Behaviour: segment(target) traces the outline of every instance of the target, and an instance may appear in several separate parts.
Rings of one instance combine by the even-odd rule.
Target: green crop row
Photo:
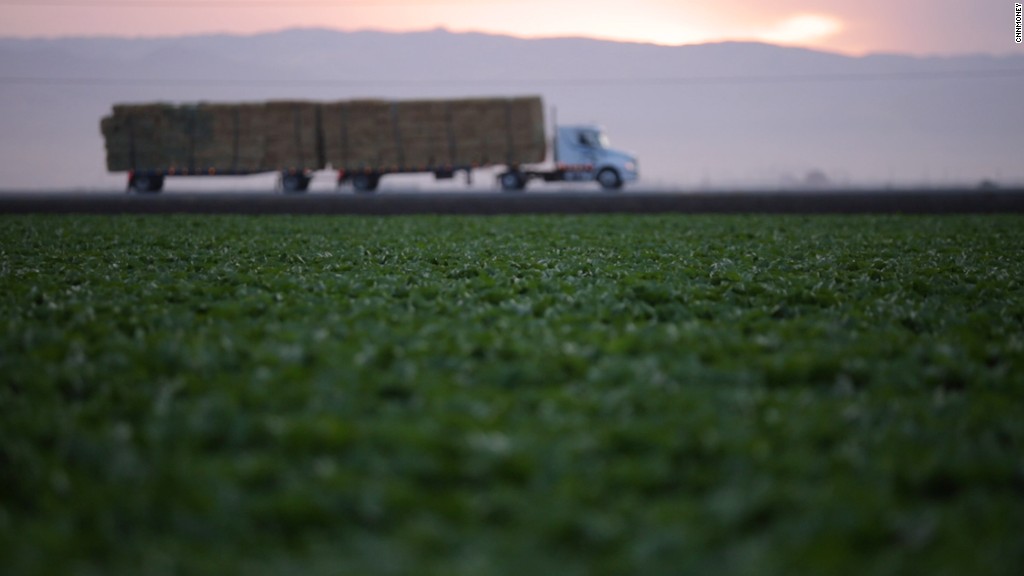
[[[30,217],[0,217],[0,557],[6,574],[527,574],[1020,574],[1024,569],[1024,221],[1019,217],[857,217],[677,216],[312,218],[308,217]]]

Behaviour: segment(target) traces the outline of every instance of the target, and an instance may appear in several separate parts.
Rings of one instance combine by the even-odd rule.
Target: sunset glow
[[[482,32],[530,38],[572,36],[673,45],[732,40],[752,40],[822,49],[853,54],[880,51],[919,53],[1019,50],[1011,38],[999,38],[993,31],[1010,25],[1006,16],[973,0],[911,0],[895,3],[884,0],[867,0],[855,3],[836,0],[723,0],[714,3],[673,0],[476,0],[207,0],[11,0],[0,3],[0,37],[103,36],[162,36],[218,33],[251,34],[299,27],[404,32],[443,28],[457,32]]]
[[[775,27],[755,36],[759,39],[767,42],[783,44],[812,44],[822,42],[842,30],[843,24],[833,17],[809,14],[800,14],[784,20]]]

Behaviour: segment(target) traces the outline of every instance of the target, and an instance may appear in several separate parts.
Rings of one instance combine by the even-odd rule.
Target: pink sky
[[[757,40],[825,49],[854,54],[883,51],[922,54],[946,54],[972,52],[1009,53],[1022,51],[1013,35],[1013,2],[998,0],[724,0],[713,1],[651,0],[261,0],[0,0],[0,36],[158,36],[206,33],[253,33],[297,27],[317,27],[347,30],[367,29],[406,31],[444,27],[454,31],[480,31],[530,37],[567,35],[671,44],[683,44],[727,40]]]

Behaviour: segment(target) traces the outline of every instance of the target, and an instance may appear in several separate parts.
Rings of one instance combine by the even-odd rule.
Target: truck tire
[[[281,183],[281,189],[286,193],[298,193],[305,192],[308,188],[311,178],[302,174],[282,174]]]
[[[605,168],[598,173],[597,180],[603,189],[608,190],[617,190],[622,188],[623,182],[617,171],[610,168]]]
[[[379,185],[380,175],[374,174],[356,174],[351,177],[352,185],[356,192],[365,193],[370,193],[375,191]]]
[[[154,175],[136,174],[131,181],[131,189],[137,193],[157,193],[161,191],[163,187],[164,177],[159,175]]]
[[[503,191],[520,191],[524,189],[526,184],[526,180],[519,172],[513,171],[503,172],[499,177],[499,182]]]

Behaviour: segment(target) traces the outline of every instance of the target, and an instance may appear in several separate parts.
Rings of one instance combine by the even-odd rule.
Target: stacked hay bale
[[[101,123],[106,145],[108,169],[112,171],[123,171],[133,169],[166,170],[172,167],[186,168],[189,164],[191,155],[191,134],[194,118],[194,108],[184,108],[162,103],[134,105],[115,105],[113,115],[104,119]]]
[[[197,109],[197,127],[195,132],[193,165],[195,169],[201,173],[215,172],[232,173],[245,173],[266,170],[265,158],[267,124],[264,104],[200,104]]]
[[[324,105],[322,114],[325,157],[333,168],[350,171],[379,170],[384,167],[389,170],[396,170],[399,164],[399,150],[395,139],[393,103],[376,100],[357,100],[348,102],[333,102]]]
[[[454,144],[449,131],[449,117],[450,103],[445,101],[417,100],[396,103],[395,109],[398,138],[401,149],[401,162],[407,169],[422,170],[439,167],[443,168],[452,165]]]
[[[175,173],[246,173],[279,170],[317,170],[324,167],[320,134],[319,104],[308,102],[270,102],[242,104],[216,104],[204,103],[175,106],[164,104],[116,105],[112,115],[101,120],[101,130],[105,138],[108,169],[112,171],[136,170]]]
[[[513,151],[511,159],[513,164],[520,164],[539,163],[544,161],[546,152],[546,142],[544,126],[543,104],[540,97],[522,97],[511,99],[509,104],[510,124],[510,136]]]
[[[452,124],[460,164],[473,165],[504,164],[514,165],[540,162],[544,160],[545,146],[542,105],[540,98],[517,98],[513,99],[483,99],[460,101],[452,110]]]
[[[296,101],[274,101],[266,104],[264,110],[266,131],[263,167],[279,170],[292,170],[321,169],[324,165],[321,155],[320,132],[320,105],[316,103]]]
[[[173,105],[164,103],[114,106],[113,115],[102,120],[101,127],[106,143],[108,169],[112,171],[141,170],[182,174],[229,173],[319,170],[329,162],[335,169],[382,172],[441,170],[498,164],[516,165],[540,162],[544,160],[545,146],[542,105],[539,97],[483,99],[398,101],[362,100],[321,104],[301,101],[274,101],[266,103]]]
[[[502,164],[526,164],[544,161],[545,149],[542,102],[539,97],[489,99],[333,102],[323,105],[323,126],[325,159],[335,168],[350,171],[417,171]]]
[[[452,110],[452,126],[456,141],[457,153],[460,163],[473,166],[507,162],[510,150],[507,111],[508,106],[506,100],[490,99],[461,100]]]

